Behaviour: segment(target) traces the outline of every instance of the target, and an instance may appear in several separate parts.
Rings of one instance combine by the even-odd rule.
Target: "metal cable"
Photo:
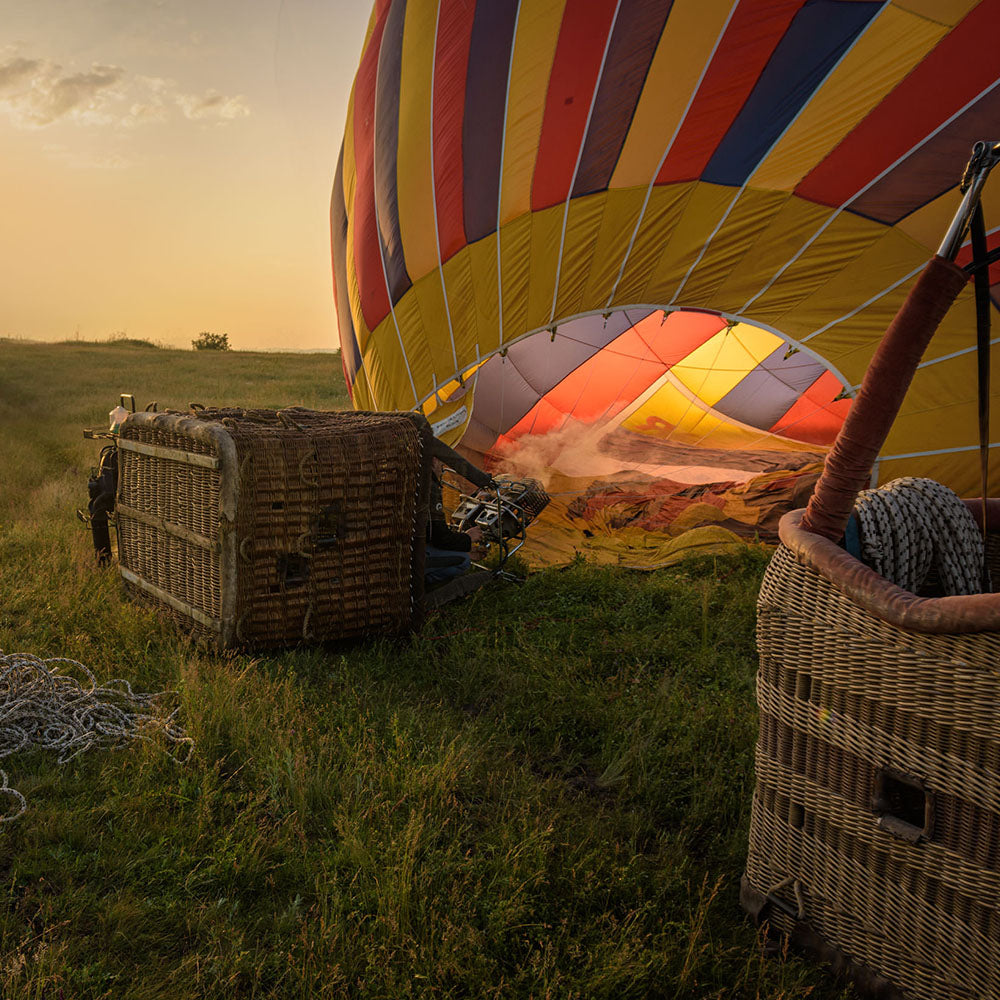
[[[165,715],[156,712],[159,701],[176,692],[141,693],[133,691],[129,683],[121,679],[112,679],[99,686],[93,673],[83,664],[68,658],[41,659],[28,653],[5,654],[0,649],[0,759],[22,750],[35,748],[57,752],[57,764],[63,764],[94,747],[121,747],[135,740],[151,740],[158,735],[182,754],[173,751],[170,756],[184,764],[190,759],[195,743],[175,721],[179,707]],[[8,774],[1,769],[0,793],[14,798],[18,804],[17,812],[0,816],[0,823],[10,822],[26,812],[27,803],[23,794],[8,786]],[[79,671],[86,679],[85,684],[67,672],[67,668]]]
[[[860,527],[862,560],[876,572],[906,590],[915,594],[934,572],[945,595],[968,595],[982,592],[982,575],[984,560],[984,540],[970,511],[955,493],[941,484],[926,478],[902,477],[876,489],[860,491],[854,509]]]

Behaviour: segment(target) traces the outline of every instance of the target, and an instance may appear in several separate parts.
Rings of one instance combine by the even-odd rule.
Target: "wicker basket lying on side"
[[[913,1000],[1000,999],[1000,594],[925,599],[906,593],[862,565],[831,541],[801,530],[799,510],[782,519],[780,547],[766,572],[758,603],[760,729],[748,864],[741,895],[744,908],[852,978],[866,995]],[[1000,580],[1000,502],[989,501],[991,528],[987,549],[994,581]]]
[[[264,646],[402,632],[418,627],[422,616],[424,543],[429,504],[431,430],[423,416],[409,413],[325,413],[295,409],[281,411],[203,410],[192,413],[135,413],[124,422],[119,439],[119,485],[116,505],[119,561],[128,588],[164,609],[187,629],[224,647],[246,644]]]

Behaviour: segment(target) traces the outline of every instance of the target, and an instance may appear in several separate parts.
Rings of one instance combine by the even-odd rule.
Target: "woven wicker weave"
[[[744,907],[851,977],[866,995],[926,1000],[1000,999],[1000,630],[926,633],[888,621],[876,611],[880,603],[857,598],[848,581],[820,567],[782,531],[787,543],[776,552],[765,576],[758,604],[760,730],[748,862],[742,893]],[[994,580],[1000,580],[1000,535],[991,534],[987,548]],[[1000,612],[1000,594],[995,598],[947,598],[948,608],[962,612],[962,601],[993,601]]]
[[[224,647],[245,644],[264,646],[402,632],[418,627],[422,615],[424,543],[430,480],[430,430],[424,417],[407,413],[323,413],[297,409],[280,411],[202,410],[191,413],[134,414],[124,423],[119,440],[118,544],[121,572],[132,592],[158,604],[187,629]]]

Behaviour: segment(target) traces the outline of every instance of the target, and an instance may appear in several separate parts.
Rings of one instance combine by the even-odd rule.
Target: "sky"
[[[236,350],[327,350],[338,346],[329,245],[329,201],[351,88],[370,12],[371,0],[0,0],[0,336],[40,340],[137,338],[186,349],[201,331],[225,333]]]

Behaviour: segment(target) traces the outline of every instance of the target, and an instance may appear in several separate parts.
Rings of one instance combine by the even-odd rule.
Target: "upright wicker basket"
[[[908,593],[867,567],[838,545],[936,326],[969,281],[969,271],[953,263],[967,231],[973,243],[978,347],[981,478],[984,495],[988,487],[990,302],[985,228],[979,198],[988,173],[1000,160],[1000,144],[978,142],[961,180],[962,202],[937,255],[930,260],[880,342],[806,510],[787,513],[779,525],[781,543],[763,579],[758,605],[760,727],[747,868],[740,893],[747,911],[850,976],[866,996],[907,1000],[1000,1000],[1000,592],[938,597]],[[995,588],[1000,578],[1000,500],[966,501],[985,536],[985,554]]]
[[[914,1000],[1000,999],[1000,594],[920,599],[871,572],[832,541],[802,530],[799,510],[782,519],[780,547],[765,574],[758,605],[760,727],[748,862],[740,899],[748,911],[850,977],[868,996]],[[988,501],[988,554],[994,581],[1000,580],[1000,501]]]
[[[431,433],[425,418],[413,413],[325,413],[296,409],[283,410],[199,410],[192,413],[135,413],[124,422],[119,439],[119,481],[116,507],[119,562],[128,589],[163,609],[188,630],[225,648],[240,645],[266,646],[404,632],[418,627],[422,616],[424,543],[429,504]]]

